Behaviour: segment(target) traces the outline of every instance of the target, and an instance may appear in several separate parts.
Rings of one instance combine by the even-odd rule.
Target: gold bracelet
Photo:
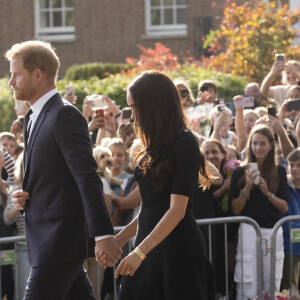
[[[143,261],[146,257],[146,255],[137,247],[136,247],[133,252]]]

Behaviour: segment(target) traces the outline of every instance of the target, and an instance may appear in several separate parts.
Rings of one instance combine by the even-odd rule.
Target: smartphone
[[[99,108],[95,109],[95,112],[97,116],[100,116],[104,118],[104,109],[102,108]]]
[[[290,111],[295,110],[299,110],[300,108],[300,98],[298,98],[293,100],[287,104],[287,110]]]
[[[104,109],[102,108],[98,108],[94,110],[96,115],[97,116],[101,116],[99,117],[104,118]],[[99,128],[103,128],[105,126],[105,122],[103,118],[103,122],[101,122],[101,125],[100,123]]]
[[[224,111],[225,109],[225,104],[218,104],[217,107],[218,112],[220,113]]]
[[[285,54],[283,53],[277,53],[279,54],[275,54],[276,60],[281,62],[284,63],[285,58]]]
[[[250,107],[248,108],[254,107],[254,97],[250,97],[244,96],[241,100],[235,101],[235,105],[237,108],[241,108]]]
[[[96,109],[101,108],[105,106],[106,106],[106,104],[104,100],[104,97],[101,95],[95,94],[93,94],[91,95],[86,98],[87,101],[91,101],[93,104],[93,110],[98,110]]]
[[[270,115],[274,117],[276,117],[276,107],[268,107],[268,115]]]
[[[132,111],[130,107],[125,107],[124,109],[123,107],[122,114],[123,119],[131,119]]]
[[[249,172],[252,172],[253,171],[257,173],[257,175],[255,179],[255,182],[253,182],[257,185],[259,182],[259,173],[258,164],[254,162],[250,162],[249,165]]]

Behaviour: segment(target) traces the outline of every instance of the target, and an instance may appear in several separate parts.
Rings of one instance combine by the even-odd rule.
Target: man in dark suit
[[[25,118],[24,127],[25,148],[24,153],[24,173],[23,190],[14,192],[12,201],[17,209],[24,212],[29,260],[32,268],[25,294],[25,300],[32,300],[95,299],[91,285],[82,266],[87,253],[87,233],[96,240],[95,254],[98,261],[111,266],[119,259],[122,252],[113,236],[114,231],[106,204],[103,195],[102,183],[96,172],[97,166],[92,154],[92,149],[86,121],[80,112],[67,101],[61,98],[56,89],[56,79],[59,67],[59,59],[49,43],[37,41],[28,41],[15,45],[6,52],[6,57],[10,62],[11,77],[9,84],[13,89],[15,100],[29,101],[31,108]],[[106,261],[101,261],[101,257],[105,257]]]

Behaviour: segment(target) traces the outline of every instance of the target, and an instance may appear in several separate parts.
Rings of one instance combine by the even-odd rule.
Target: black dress
[[[178,299],[201,300],[215,299],[213,270],[207,257],[203,238],[192,213],[190,201],[188,202],[185,216],[170,234],[150,252],[137,270],[134,276],[123,276],[119,298],[121,300],[174,300]],[[197,186],[199,169],[200,155],[198,144],[191,132],[184,132],[170,151],[172,151],[174,169],[170,177],[169,184],[162,190],[155,192],[153,188],[145,179],[139,168],[135,169],[135,176],[140,188],[142,199],[142,205],[138,220],[138,231],[136,241],[136,246],[140,244],[151,232],[169,208],[170,204],[170,194],[184,195],[190,197]]]

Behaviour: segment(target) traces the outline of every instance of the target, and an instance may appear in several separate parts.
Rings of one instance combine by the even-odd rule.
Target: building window
[[[35,33],[37,38],[42,40],[53,41],[70,41],[75,40],[74,12],[73,0],[35,0]]]
[[[145,4],[146,14],[146,34],[149,36],[170,36],[187,35],[186,12],[186,0],[146,0]]]
[[[285,5],[288,5],[289,7],[289,0],[269,0],[269,7],[272,9],[277,9]]]

